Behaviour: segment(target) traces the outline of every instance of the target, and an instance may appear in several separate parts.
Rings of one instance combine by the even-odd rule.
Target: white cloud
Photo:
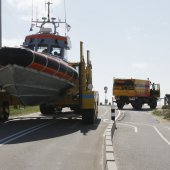
[[[32,0],[7,0],[7,3],[12,7],[16,8],[16,9],[24,11],[25,10],[30,10],[30,9],[32,6]],[[40,5],[44,5],[44,2],[46,1],[40,0],[33,0],[34,7],[35,9],[36,4]],[[55,0],[54,2],[53,0],[53,5],[55,6],[60,4],[61,2],[61,0]]]

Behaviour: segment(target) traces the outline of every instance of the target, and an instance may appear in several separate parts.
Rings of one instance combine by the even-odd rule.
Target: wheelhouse
[[[53,56],[58,57],[62,59],[66,59],[67,53],[67,49],[68,51],[71,47],[71,43],[69,37],[59,36],[61,35],[56,35],[48,33],[49,34],[42,33],[44,34],[38,34],[30,35],[26,37],[24,42],[23,45],[26,48],[28,48],[36,52],[44,53],[49,54]]]

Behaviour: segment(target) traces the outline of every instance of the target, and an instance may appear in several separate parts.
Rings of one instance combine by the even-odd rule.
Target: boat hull
[[[72,87],[76,85],[67,80],[61,78],[55,77],[57,76],[47,74],[30,68],[26,68],[21,66],[15,65],[8,65],[6,66],[1,68],[0,71],[0,84],[2,87],[4,89],[10,94],[19,98],[23,105],[37,105],[45,103],[49,103],[57,101],[61,96],[65,95],[67,89],[71,88]]]

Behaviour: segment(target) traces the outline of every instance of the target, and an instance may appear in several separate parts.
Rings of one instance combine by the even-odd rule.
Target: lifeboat
[[[24,105],[41,105],[39,104],[54,102],[64,95],[69,88],[76,87],[78,86],[78,74],[77,70],[68,63],[66,59],[66,52],[71,48],[70,41],[69,37],[59,35],[56,30],[56,24],[64,23],[60,21],[54,23],[54,18],[50,19],[48,14],[48,18],[47,22],[45,17],[42,21],[36,21],[36,24],[41,23],[40,27],[40,31],[36,34],[26,36],[25,40],[22,47],[18,48],[6,47],[2,47],[0,50],[0,86],[4,89],[11,95],[18,97]],[[46,23],[54,25],[54,30],[53,34],[51,28],[45,28],[44,26]],[[47,4],[50,5],[50,3]]]

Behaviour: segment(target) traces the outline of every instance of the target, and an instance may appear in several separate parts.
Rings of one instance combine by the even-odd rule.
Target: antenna
[[[33,30],[33,26],[35,26],[41,29],[40,30],[39,32],[41,32],[42,29],[45,24],[49,23],[53,24],[54,28],[54,30],[53,34],[57,34],[56,33],[58,34],[57,29],[58,28],[60,24],[65,24],[66,26],[66,22],[64,21],[60,21],[62,20],[54,21],[57,19],[53,17],[51,19],[50,16],[50,11],[51,13],[50,9],[50,5],[53,4],[52,1],[53,0],[45,0],[45,7],[47,4],[48,8],[47,7],[48,11],[47,18],[45,17],[42,18],[42,21],[41,21],[37,19],[34,21],[33,19],[32,22],[30,30],[31,31]],[[69,27],[70,30],[70,27],[67,23],[67,31]]]
[[[38,0],[36,2],[36,21],[38,18]]]
[[[66,8],[66,1],[64,0],[64,6],[65,18],[65,23],[67,21],[67,17]]]
[[[47,4],[46,0],[45,1],[45,15],[46,13],[46,4]]]
[[[66,0],[64,0],[64,7],[65,19],[65,37],[67,33],[67,19],[66,6]]]
[[[48,20],[46,21],[50,22],[50,6],[52,3],[51,4],[50,0],[46,3],[48,6],[48,15],[47,16]]]
[[[32,22],[33,20],[33,0],[32,1]]]

